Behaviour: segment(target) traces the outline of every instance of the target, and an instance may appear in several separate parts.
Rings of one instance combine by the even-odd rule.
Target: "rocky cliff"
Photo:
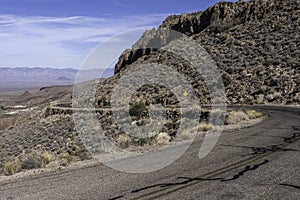
[[[189,14],[173,15],[167,18],[158,29],[153,29],[145,32],[139,41],[133,45],[133,50],[126,50],[120,57],[115,69],[115,74],[118,74],[132,64],[139,62],[149,57],[157,57],[157,50],[146,48],[156,41],[158,47],[163,46],[170,41],[169,35],[164,35],[161,38],[161,30],[166,29],[174,30],[185,34],[201,44],[216,62],[223,75],[228,101],[229,104],[245,103],[299,104],[300,100],[299,86],[300,82],[300,50],[299,46],[300,40],[299,36],[300,24],[300,0],[251,0],[253,1],[225,2],[220,2],[204,11]]]

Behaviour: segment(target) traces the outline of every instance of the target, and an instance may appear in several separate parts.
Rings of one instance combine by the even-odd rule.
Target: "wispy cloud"
[[[78,67],[90,51],[98,44],[118,33],[140,27],[149,27],[157,26],[168,14],[164,15],[133,16],[120,18],[113,18],[109,16],[105,16],[101,18],[83,16],[61,17],[29,16],[0,15],[0,39],[1,43],[0,50],[0,66],[29,66],[52,67]]]

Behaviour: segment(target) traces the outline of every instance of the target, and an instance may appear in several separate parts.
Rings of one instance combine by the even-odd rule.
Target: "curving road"
[[[170,166],[156,172],[145,174],[129,174],[115,171],[101,164],[96,164],[88,167],[41,174],[10,181],[0,183],[0,199],[26,199],[30,200],[39,199],[223,199],[296,199],[300,199],[300,108],[292,107],[255,106],[254,109],[259,110],[269,116],[264,121],[251,127],[229,132],[224,131],[215,149],[206,157],[200,160],[197,156],[202,139],[197,139],[183,156]]]

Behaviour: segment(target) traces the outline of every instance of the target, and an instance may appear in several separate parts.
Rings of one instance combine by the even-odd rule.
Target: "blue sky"
[[[65,68],[69,67],[78,68],[89,53],[92,50],[99,44],[116,34],[136,28],[146,27],[157,27],[165,18],[171,14],[178,14],[203,10],[219,1],[215,0],[104,0],[17,0],[0,0],[0,67],[42,67]]]

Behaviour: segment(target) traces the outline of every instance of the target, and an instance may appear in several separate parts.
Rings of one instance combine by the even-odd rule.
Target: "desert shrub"
[[[226,124],[236,124],[242,121],[249,120],[249,118],[247,114],[245,112],[241,111],[233,111],[231,112],[230,112],[226,118]]]
[[[178,136],[179,138],[183,140],[187,140],[190,139],[191,135],[191,131],[193,130],[186,129],[182,131]]]
[[[168,133],[164,132],[162,132],[158,134],[156,138],[156,141],[158,145],[164,145],[169,144],[169,143],[171,139],[171,138]]]
[[[140,137],[134,138],[132,140],[132,145],[134,146],[138,146],[153,145],[155,142],[156,144],[156,137],[154,136],[155,137],[151,137],[139,138]]]
[[[265,24],[270,25],[272,25],[273,21],[273,20],[269,18],[265,18],[267,19],[264,19]]]
[[[250,110],[246,111],[247,114],[250,119],[254,119],[263,117],[263,114],[254,110]]]
[[[232,78],[226,73],[223,73],[222,76],[223,82],[225,87],[229,86],[232,82]]]
[[[21,165],[22,169],[29,169],[27,170],[41,168],[42,166],[42,160],[41,156],[40,156],[36,154],[28,154],[30,155],[26,155],[25,157],[21,159]]]
[[[130,115],[136,117],[141,118],[143,113],[146,109],[146,107],[145,103],[141,102],[138,102],[136,103],[130,107],[129,111]]]
[[[247,121],[247,120],[260,118],[264,116],[263,114],[254,110],[240,109],[242,110],[234,111],[230,111],[226,118],[226,124],[234,124],[238,123],[242,121]]]
[[[198,127],[198,131],[208,131],[213,129],[213,126],[210,124],[206,122],[201,122]]]
[[[121,134],[117,136],[116,139],[117,144],[122,148],[127,148],[129,147],[131,143],[131,139],[130,136],[129,136],[126,134]]]
[[[44,166],[48,165],[51,161],[52,159],[52,155],[50,153],[46,152],[42,153],[41,157],[42,161],[42,165]]]
[[[70,155],[70,154],[66,152],[67,153],[65,153],[62,155],[63,161],[62,165],[65,166],[67,166],[71,164],[71,162],[75,159],[71,156],[73,155]]]
[[[8,161],[10,162],[6,162],[3,167],[4,174],[7,175],[12,175],[21,171],[22,168],[20,163],[17,161]]]

